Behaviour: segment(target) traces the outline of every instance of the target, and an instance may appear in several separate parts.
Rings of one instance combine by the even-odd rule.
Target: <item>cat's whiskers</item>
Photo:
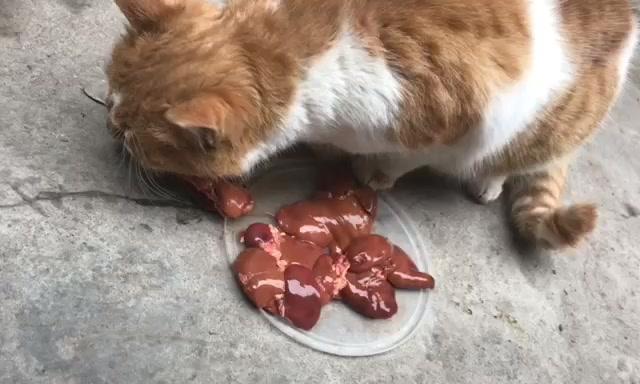
[[[135,151],[142,161],[140,162],[136,162],[138,167],[138,182],[152,195],[168,200],[179,202],[184,202],[175,195],[165,188],[161,187],[157,180],[153,176],[152,172],[141,164],[148,163],[148,161],[139,138],[132,133],[129,137]]]
[[[172,199],[168,192],[165,192],[158,184],[149,171],[145,167],[141,167],[141,175],[143,178],[143,182],[145,182],[152,193],[160,197],[167,199]]]
[[[145,184],[141,181],[140,172],[140,164],[136,156],[137,152],[135,137],[129,130],[123,133],[123,146],[126,157],[128,153],[128,185],[129,193],[133,192],[134,188],[133,180],[135,177],[135,185],[137,190],[141,192],[146,196],[148,192]]]
[[[131,156],[128,153],[124,146],[121,146],[120,151],[121,160],[120,161],[121,167],[125,167],[131,160]]]
[[[138,185],[139,188],[145,196],[146,197],[153,197],[154,193],[147,182],[143,175],[143,168],[139,162],[136,162],[136,178]]]
[[[131,143],[133,151],[139,157],[140,161],[135,161],[135,173],[136,179],[138,186],[145,195],[153,195],[154,193],[152,189],[143,175],[144,169],[141,163],[146,161],[142,148],[137,138],[134,134],[129,134],[131,135],[127,135]]]
[[[161,197],[165,199],[177,202],[185,202],[179,198],[174,194],[167,189],[161,186],[159,182],[155,178],[152,171],[142,167],[143,176],[144,176],[150,187],[152,192]]]
[[[129,159],[128,160],[127,152],[123,145],[122,140],[118,140],[117,142],[117,146],[118,156],[119,157],[118,162],[118,169],[122,169],[126,166]]]
[[[122,132],[122,155],[124,160],[127,165],[127,174],[128,172],[127,181],[127,185],[128,193],[132,193],[134,190],[133,185],[133,181],[134,169],[137,162],[134,156],[131,146],[131,136],[129,132]]]
[[[133,173],[134,161],[133,159],[130,159],[127,164],[128,165],[127,188],[127,194],[131,194],[133,190],[132,173]]]

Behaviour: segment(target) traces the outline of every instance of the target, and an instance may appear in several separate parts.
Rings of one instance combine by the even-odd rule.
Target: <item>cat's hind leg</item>
[[[562,206],[562,195],[564,190],[567,173],[567,164],[551,164],[545,169],[537,172],[514,177],[510,187],[511,217],[516,230],[521,237],[536,244],[555,249],[559,249],[576,245],[594,229],[597,221],[597,211],[594,205],[588,204],[577,204],[566,207]]]

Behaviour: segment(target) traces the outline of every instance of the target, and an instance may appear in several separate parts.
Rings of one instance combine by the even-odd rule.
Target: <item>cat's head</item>
[[[188,176],[213,177],[238,176],[246,172],[253,164],[247,163],[251,152],[265,135],[259,130],[264,123],[260,110],[260,92],[256,89],[255,72],[240,44],[235,43],[220,11],[203,0],[116,0],[117,4],[130,23],[125,34],[116,45],[107,71],[109,83],[109,125],[113,135],[121,141],[134,158],[145,168]]]

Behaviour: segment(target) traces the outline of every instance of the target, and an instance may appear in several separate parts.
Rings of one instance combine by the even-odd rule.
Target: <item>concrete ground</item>
[[[105,111],[82,95],[81,86],[99,86],[111,44],[122,29],[122,21],[111,1],[69,0],[2,0],[0,7],[0,333],[0,383],[290,383],[605,383],[640,383],[640,155],[640,71],[635,71],[622,99],[605,128],[582,153],[571,174],[568,200],[599,202],[601,218],[597,232],[579,250],[563,255],[540,254],[524,258],[512,245],[499,203],[488,208],[474,205],[459,193],[414,176],[402,182],[393,195],[405,206],[434,250],[433,272],[440,284],[432,296],[433,313],[413,340],[391,353],[373,358],[347,359],[323,355],[296,344],[274,329],[242,299],[221,252],[222,221],[194,210],[149,204],[127,191],[127,177],[105,128]]]

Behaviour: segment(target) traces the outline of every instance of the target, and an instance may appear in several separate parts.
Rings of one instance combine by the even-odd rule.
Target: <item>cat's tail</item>
[[[580,204],[562,207],[562,194],[564,189],[567,172],[567,165],[554,165],[545,170],[536,173],[519,176],[515,179],[511,189],[511,218],[519,235],[523,238],[536,244],[555,249],[575,246],[590,233],[594,230],[597,220],[597,210],[595,206],[590,204]]]

